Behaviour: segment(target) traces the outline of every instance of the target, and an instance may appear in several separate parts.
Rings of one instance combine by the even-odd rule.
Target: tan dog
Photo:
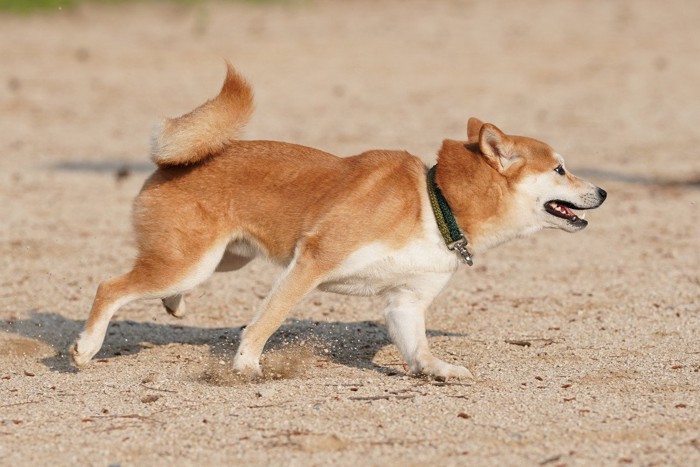
[[[261,375],[259,360],[265,343],[303,296],[315,288],[344,294],[381,295],[388,301],[384,314],[390,336],[399,348],[411,372],[443,378],[472,376],[468,369],[444,362],[431,355],[425,333],[424,312],[464,259],[503,242],[550,227],[572,232],[583,229],[588,223],[570,210],[597,208],[607,196],[603,190],[568,173],[561,158],[550,146],[530,138],[504,135],[496,126],[469,119],[467,142],[444,140],[435,168],[429,172],[419,158],[402,151],[371,151],[352,157],[342,158],[311,148],[280,142],[235,140],[252,112],[252,90],[230,65],[220,95],[186,115],[165,121],[153,139],[152,159],[158,166],[134,202],[133,217],[139,252],[132,271],[100,284],[85,329],[70,350],[76,366],[85,365],[100,349],[111,317],[124,304],[140,298],[161,298],[167,310],[176,317],[184,312],[182,294],[206,280],[213,272],[239,269],[260,254],[286,267],[243,334],[233,367],[245,375]]]

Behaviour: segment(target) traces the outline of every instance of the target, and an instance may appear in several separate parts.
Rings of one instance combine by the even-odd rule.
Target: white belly
[[[457,257],[442,244],[434,241],[421,239],[410,243],[400,250],[393,250],[379,243],[375,243],[364,246],[352,254],[318,287],[320,290],[342,294],[368,296],[380,294],[389,289],[410,284],[418,277],[427,274],[452,274],[457,268],[459,264]]]

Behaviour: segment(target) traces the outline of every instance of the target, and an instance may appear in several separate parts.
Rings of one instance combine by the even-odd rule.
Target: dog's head
[[[468,124],[468,135],[470,142],[477,144],[481,154],[491,168],[503,176],[512,188],[511,192],[522,214],[529,213],[540,228],[556,228],[571,232],[576,232],[586,227],[588,223],[584,218],[586,214],[578,214],[573,211],[598,208],[607,197],[606,191],[588,182],[577,177],[567,170],[563,158],[548,145],[532,138],[506,135],[495,126],[472,118]]]
[[[471,118],[468,124],[468,142],[445,140],[438,156],[436,180],[458,219],[459,224],[469,237],[476,250],[482,250],[516,237],[530,234],[543,228],[555,228],[570,232],[576,232],[587,226],[585,215],[574,212],[599,207],[608,195],[604,190],[575,176],[566,168],[562,157],[546,144],[531,138],[507,135],[493,125]]]

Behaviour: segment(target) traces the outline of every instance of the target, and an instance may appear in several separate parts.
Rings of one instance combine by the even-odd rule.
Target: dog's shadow
[[[383,366],[373,362],[375,355],[383,348],[391,343],[384,325],[373,321],[345,322],[330,322],[289,319],[277,330],[265,347],[265,352],[277,350],[284,352],[291,344],[310,343],[318,357],[342,365],[362,369],[372,369],[387,375],[404,371],[400,368]],[[110,325],[102,347],[94,359],[114,358],[136,354],[146,348],[175,344],[196,345],[208,345],[211,355],[231,361],[238,345],[241,327],[209,328],[157,323],[137,322],[129,320],[113,320]],[[28,319],[10,320],[0,320],[0,330],[44,342],[55,350],[55,354],[41,360],[50,370],[60,372],[74,372],[67,349],[84,327],[84,321],[70,319],[53,312],[33,311]],[[428,336],[464,336],[464,334],[432,330],[427,330]]]

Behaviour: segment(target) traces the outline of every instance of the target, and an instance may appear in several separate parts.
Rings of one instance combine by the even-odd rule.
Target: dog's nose
[[[607,192],[601,188],[598,188],[598,193],[601,200],[601,203],[605,200],[607,196]]]

